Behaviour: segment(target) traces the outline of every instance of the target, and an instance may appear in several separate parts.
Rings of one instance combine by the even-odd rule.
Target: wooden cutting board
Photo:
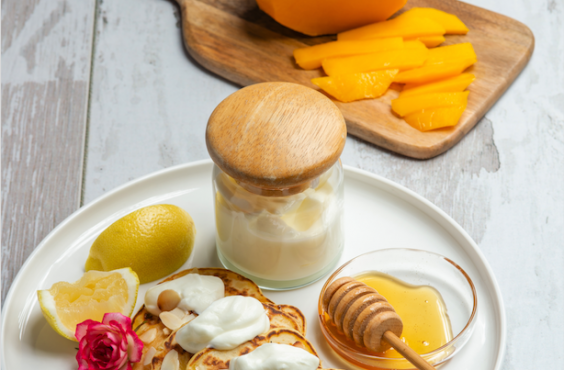
[[[379,146],[410,157],[425,159],[439,155],[453,146],[472,129],[514,80],[530,59],[534,46],[534,36],[528,27],[513,19],[478,7],[454,0],[409,0],[404,10],[414,7],[432,7],[457,15],[471,30],[466,36],[448,35],[444,45],[466,42],[472,42],[479,61],[467,71],[476,74],[476,79],[470,87],[468,106],[459,123],[454,127],[425,132],[418,131],[392,113],[390,101],[398,96],[398,92],[390,89],[382,98],[346,103],[335,101],[346,119],[349,133]],[[293,58],[293,49],[334,40],[336,36],[311,37],[295,32],[277,23],[257,7],[255,0],[177,0],[181,6],[184,42],[189,54],[206,68],[223,77],[243,86],[267,81],[283,81],[299,83],[317,89],[309,80],[324,75],[321,70],[307,71],[298,67]]]

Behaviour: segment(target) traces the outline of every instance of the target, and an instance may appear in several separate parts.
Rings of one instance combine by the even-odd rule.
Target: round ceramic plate
[[[77,344],[58,335],[43,318],[37,299],[36,290],[49,288],[57,281],[76,281],[83,275],[85,261],[92,243],[98,234],[117,219],[138,208],[153,204],[168,203],[182,207],[192,215],[198,230],[194,252],[183,268],[221,266],[215,250],[213,202],[211,180],[212,161],[202,161],[166,169],[129,183],[109,193],[77,211],[54,229],[41,243],[27,260],[14,281],[5,301],[2,316],[2,365],[5,370],[31,369],[54,370],[77,370],[75,357]],[[443,369],[500,369],[504,353],[506,329],[504,308],[497,283],[487,262],[477,246],[460,226],[438,208],[420,196],[390,181],[361,170],[345,166],[345,249],[339,265],[358,255],[375,249],[394,248],[417,248],[439,253],[455,261],[470,275],[476,286],[479,304],[478,315],[474,333],[468,344]],[[317,299],[326,277],[305,288],[284,292],[264,291],[274,302],[294,305],[300,308],[306,316],[308,325],[307,337],[318,350],[325,368],[351,368],[332,352],[321,334],[317,318]],[[145,292],[155,282],[140,286],[139,297],[143,297]],[[138,299],[136,311],[141,305],[143,299]]]

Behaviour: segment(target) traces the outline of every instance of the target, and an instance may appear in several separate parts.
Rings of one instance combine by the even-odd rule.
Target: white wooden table
[[[3,0],[2,5],[2,299],[6,294],[18,270],[35,247],[56,225],[81,206],[125,182],[163,168],[208,157],[203,134],[209,114],[218,103],[238,87],[202,69],[186,53],[182,45],[177,4],[164,0]],[[495,272],[505,300],[508,326],[507,353],[503,369],[531,369],[562,368],[564,359],[564,2],[560,0],[469,0],[474,4],[513,17],[531,27],[536,37],[536,48],[530,63],[507,92],[470,134],[446,154],[426,161],[404,158],[349,136],[343,157],[344,163],[382,175],[427,197],[459,222],[478,243]]]

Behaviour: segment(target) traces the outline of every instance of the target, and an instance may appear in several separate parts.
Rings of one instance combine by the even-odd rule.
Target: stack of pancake
[[[170,352],[175,351],[178,356],[179,370],[191,369],[206,370],[228,369],[230,359],[249,353],[265,343],[275,343],[291,345],[301,348],[319,357],[311,343],[305,338],[306,330],[306,321],[304,315],[298,308],[288,305],[277,305],[263,295],[259,287],[252,281],[240,275],[229,270],[217,268],[196,268],[183,271],[168,278],[161,283],[176,279],[191,273],[215,276],[223,281],[225,288],[225,296],[241,295],[255,298],[262,303],[270,320],[270,329],[265,333],[261,334],[231,350],[219,350],[211,348],[207,348],[197,353],[190,353],[184,350],[176,341],[176,334],[179,328],[172,330],[166,327],[159,317],[152,314],[143,306],[133,319],[132,327],[140,338],[144,341],[143,358],[141,362],[134,364],[133,370],[168,370],[163,365],[165,358]]]

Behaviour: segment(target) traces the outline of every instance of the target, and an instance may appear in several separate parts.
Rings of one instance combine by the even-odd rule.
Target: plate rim
[[[494,368],[496,370],[500,369],[506,352],[506,314],[502,295],[497,281],[489,263],[478,246],[465,230],[453,219],[440,208],[422,196],[400,184],[374,173],[348,165],[344,165],[345,178],[349,177],[389,192],[417,208],[445,228],[447,232],[456,238],[448,228],[454,229],[466,242],[481,261],[487,275],[491,289],[495,295],[491,294],[491,298],[500,310],[496,313],[499,318],[499,347]],[[149,180],[153,178],[162,176],[173,172],[189,170],[193,168],[210,166],[214,163],[210,158],[197,161],[181,164],[155,171],[123,184],[96,198],[87,204],[81,207],[67,217],[45,236],[28,257],[16,275],[4,300],[1,312],[2,320],[1,361],[2,369],[6,369],[4,353],[7,314],[10,309],[15,289],[19,285],[29,266],[35,257],[58,232],[73,220],[105,200],[131,187]],[[461,245],[466,252],[468,247]]]

